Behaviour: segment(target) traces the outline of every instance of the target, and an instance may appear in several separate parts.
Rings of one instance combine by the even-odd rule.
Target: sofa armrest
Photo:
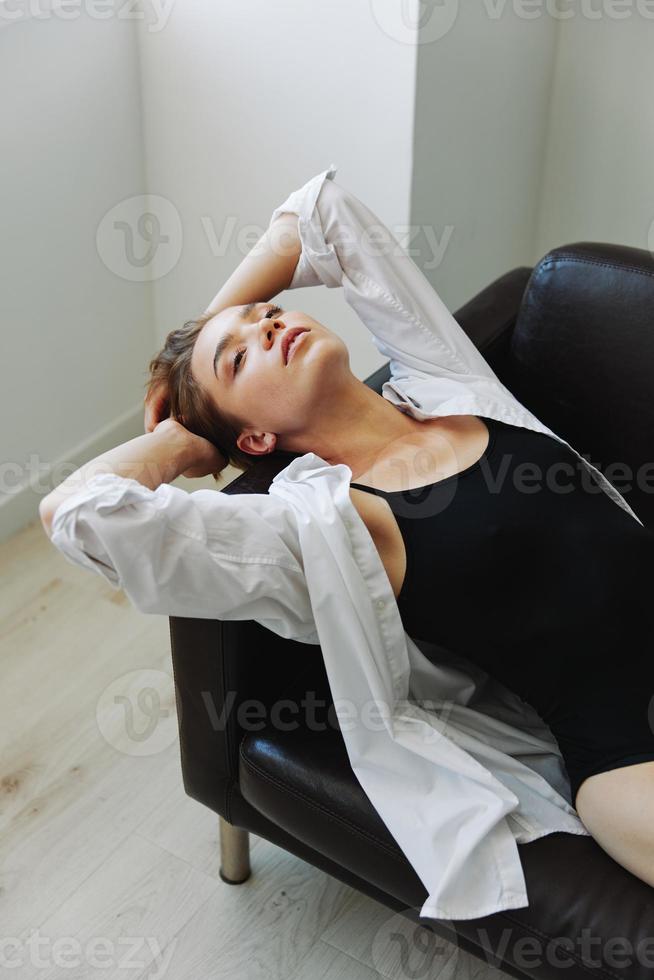
[[[209,807],[231,822],[231,793],[239,780],[239,746],[244,736],[275,723],[277,710],[286,719],[288,702],[300,706],[308,691],[314,692],[318,706],[315,712],[316,721],[321,724],[329,715],[332,699],[320,647],[283,638],[253,621],[227,621],[169,617],[169,624],[183,782],[187,795]]]

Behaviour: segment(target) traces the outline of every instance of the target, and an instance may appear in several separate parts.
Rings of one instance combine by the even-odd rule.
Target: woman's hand
[[[176,448],[189,463],[180,474],[187,478],[200,478],[210,474],[215,477],[228,465],[228,461],[213,443],[191,432],[175,419],[166,418],[155,425],[152,431],[171,439]]]
[[[154,386],[144,400],[145,404],[144,423],[144,428],[146,433],[152,432],[157,425],[163,420],[167,419],[170,414],[170,409],[167,383],[160,382]]]

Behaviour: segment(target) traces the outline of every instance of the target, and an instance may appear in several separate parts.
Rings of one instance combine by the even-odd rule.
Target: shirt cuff
[[[54,531],[69,511],[89,501],[98,501],[97,509],[105,512],[109,512],[122,504],[129,494],[138,496],[142,499],[153,495],[153,491],[135,479],[121,476],[114,473],[106,472],[98,474],[86,481],[79,490],[67,496],[58,506],[53,515],[52,527]]]
[[[82,568],[92,570],[101,575],[116,589],[122,586],[120,577],[93,526],[92,513],[106,514],[127,503],[153,499],[153,491],[132,478],[122,477],[113,473],[101,473],[91,478],[78,491],[67,496],[59,505],[53,515],[50,538],[52,543],[66,558],[70,563]]]
[[[291,193],[271,214],[268,229],[280,214],[288,212],[298,214],[298,231],[302,248],[289,289],[325,284],[328,288],[335,288],[342,285],[342,270],[334,247],[326,242],[320,214],[317,203],[320,192],[325,180],[333,179],[338,168],[332,163],[330,167],[311,178],[302,186]]]

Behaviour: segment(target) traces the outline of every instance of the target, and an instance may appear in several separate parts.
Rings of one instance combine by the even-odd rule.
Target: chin
[[[344,364],[349,367],[349,349],[343,340],[337,335],[333,333],[326,337],[316,337],[311,342],[311,349],[306,352],[308,355],[315,354],[315,360],[320,362],[321,367],[325,368],[332,364],[337,365]]]

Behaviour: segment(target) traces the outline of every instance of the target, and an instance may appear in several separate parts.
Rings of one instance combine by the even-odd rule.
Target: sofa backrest
[[[654,258],[650,252],[627,246],[582,242],[553,249],[538,262],[528,280],[507,349],[501,380],[535,415],[595,464],[623,495],[646,526],[654,526]]]

